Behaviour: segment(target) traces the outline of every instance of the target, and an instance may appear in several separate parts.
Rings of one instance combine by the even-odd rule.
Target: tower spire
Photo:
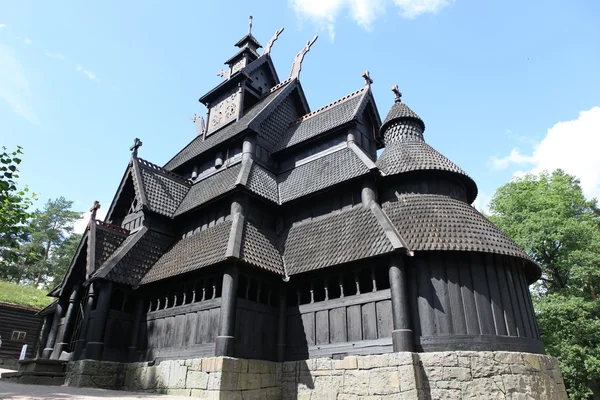
[[[394,84],[391,89],[392,91],[395,95],[395,103],[400,103],[401,101],[402,93],[400,92],[397,84]]]

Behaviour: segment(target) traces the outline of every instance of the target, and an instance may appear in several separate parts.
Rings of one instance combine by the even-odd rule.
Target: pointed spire
[[[269,54],[274,43],[278,38],[281,33],[283,32],[284,28],[285,27],[281,27],[280,29],[276,31],[274,35],[269,41],[265,47],[263,52],[262,55]]]
[[[294,60],[290,74],[290,79],[298,78],[301,70],[301,66],[306,53],[310,50],[311,47],[318,38],[316,34],[311,41],[310,39],[306,44],[296,56]]]
[[[252,31],[252,22],[253,18],[250,14],[249,19],[249,28],[248,35],[251,35]]]
[[[395,95],[395,103],[397,103],[401,102],[402,93],[400,92],[397,84],[394,84],[391,89],[392,91]]]
[[[370,86],[373,82],[373,80],[371,79],[369,71],[367,70],[368,71],[364,71],[361,75],[365,81],[365,85],[368,86]]]
[[[139,138],[135,138],[134,143],[130,148],[130,151],[132,151],[132,156],[133,158],[137,158],[138,151],[139,147],[141,147],[143,143],[142,142]]]

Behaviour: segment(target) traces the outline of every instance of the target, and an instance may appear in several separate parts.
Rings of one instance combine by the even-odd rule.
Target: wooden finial
[[[252,23],[253,17],[251,16],[249,16],[249,32],[247,33],[251,34],[252,28]]]
[[[365,79],[365,82],[366,86],[370,86],[373,82],[373,81],[370,76],[369,71],[364,71],[361,76]]]
[[[91,214],[91,218],[90,216],[91,221],[95,221],[96,219],[96,215],[98,208],[99,210],[101,206],[99,202],[98,200],[94,201],[93,205],[90,210]]]
[[[230,70],[228,69],[222,69],[215,75],[222,77],[226,79],[229,79],[230,75]]]
[[[205,122],[203,117],[202,116],[198,116],[194,113],[193,115],[189,117],[195,124],[197,128],[197,135],[199,136],[203,134],[205,130]]]
[[[394,84],[391,89],[392,91],[395,95],[395,102],[401,102],[402,93],[400,92],[397,84]]]
[[[130,151],[132,151],[132,157],[138,158],[137,157],[137,155],[139,147],[141,147],[143,143],[142,142],[139,138],[135,138],[133,146],[130,147]]]
[[[284,28],[285,27],[281,27],[279,30],[278,29],[272,38],[271,38],[265,47],[263,51],[262,55],[269,54],[274,43],[278,38],[281,33],[283,32]]]
[[[310,50],[311,47],[318,38],[316,34],[313,39],[307,42],[305,46],[302,49],[296,56],[294,60],[290,74],[290,79],[298,78],[300,73],[301,69],[302,62],[306,53]]]

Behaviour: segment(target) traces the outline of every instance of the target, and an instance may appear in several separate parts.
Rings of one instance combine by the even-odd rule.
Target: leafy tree
[[[55,285],[62,280],[65,274],[81,240],[82,234],[73,233],[57,248],[52,257],[53,267],[52,285]]]
[[[1,148],[0,157],[0,274],[6,274],[7,272],[22,255],[16,250],[20,248],[20,244],[28,239],[29,236],[28,221],[31,215],[28,210],[36,196],[28,193],[29,189],[26,187],[20,189],[17,184],[17,179],[19,178],[18,167],[21,162],[22,149],[19,145],[17,149],[11,152],[4,147]]]
[[[528,175],[514,180],[498,189],[490,202],[491,220],[518,243],[542,268],[542,280],[534,287],[533,295],[542,337],[547,351],[558,358],[564,375],[570,399],[586,399],[591,395],[600,396],[597,380],[600,376],[600,306],[597,299],[600,282],[600,214],[595,200],[586,200],[578,180],[559,169],[551,173]]]
[[[70,245],[73,242],[68,240],[73,231],[74,223],[81,217],[81,213],[72,210],[73,202],[66,200],[63,196],[57,199],[48,201],[42,210],[36,210],[32,219],[32,229],[30,245],[34,253],[38,255],[38,260],[29,272],[29,276],[34,286],[38,287],[49,278],[55,277],[57,268],[64,267],[66,257],[65,252],[69,250],[61,248],[66,243]]]

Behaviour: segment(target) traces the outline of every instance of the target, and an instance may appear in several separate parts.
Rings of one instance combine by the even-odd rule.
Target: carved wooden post
[[[60,298],[56,304],[53,320],[45,347],[42,353],[42,358],[49,359],[53,352],[55,344],[59,326],[60,319],[62,318],[63,312],[63,306],[62,301]]]
[[[220,319],[219,334],[216,339],[215,352],[215,356],[234,356],[235,348],[235,327],[236,307],[237,289],[239,276],[238,265],[231,265],[224,273],[222,287],[222,297]]]
[[[393,328],[392,335],[393,348],[394,352],[405,351],[413,351],[413,333],[411,327],[408,298],[407,276],[405,264],[400,256],[394,256],[390,259],[389,270],[389,275],[392,305]]]
[[[48,339],[48,338],[53,321],[53,314],[49,314],[45,316],[44,320],[44,324],[43,328],[40,342],[38,348],[37,357],[42,359],[43,355],[43,351],[46,346]]]
[[[95,283],[91,283],[89,287],[88,292],[88,296],[85,307],[82,325],[82,330],[79,338],[76,344],[75,351],[74,360],[80,359],[81,353],[85,345],[87,338],[87,334],[90,322],[90,315],[92,310],[96,295],[95,290]]]
[[[370,180],[368,180],[364,182],[361,192],[361,201],[363,206],[368,208],[371,201],[375,201],[377,200],[377,196],[374,181]]]
[[[277,352],[277,359],[279,363],[285,361],[285,357],[286,343],[285,339],[286,331],[285,333],[286,323],[286,292],[282,286],[279,293],[279,308],[278,329]]]
[[[57,337],[52,358],[58,359],[63,351],[68,350],[68,341],[70,340],[78,310],[77,309],[79,301],[80,286],[76,286],[73,290],[69,298],[69,302],[65,317],[63,328]]]
[[[135,318],[132,332],[131,333],[131,337],[130,344],[128,348],[128,359],[131,361],[135,361],[136,351],[138,346],[138,342],[140,333],[141,319],[143,311],[143,304],[144,302],[143,297],[139,297],[136,304],[135,314]]]
[[[89,339],[86,346],[86,358],[90,359],[101,360],[104,348],[104,338],[106,323],[108,316],[110,303],[110,299],[112,294],[112,282],[108,282],[99,287],[98,299],[94,319],[94,329],[88,332]]]

